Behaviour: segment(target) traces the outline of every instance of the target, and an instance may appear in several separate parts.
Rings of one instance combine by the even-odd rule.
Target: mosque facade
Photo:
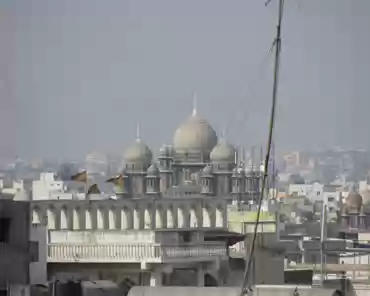
[[[124,153],[124,164],[120,172],[124,179],[124,185],[119,193],[123,197],[136,197],[145,195],[174,197],[172,196],[201,195],[212,196],[244,201],[255,198],[259,196],[260,186],[260,173],[253,172],[246,170],[245,165],[242,161],[238,162],[238,153],[236,148],[223,137],[219,137],[213,127],[203,118],[197,112],[195,107],[192,113],[180,126],[175,132],[173,139],[173,145],[164,145],[160,148],[157,158],[154,160],[152,151],[138,134],[136,139]]]

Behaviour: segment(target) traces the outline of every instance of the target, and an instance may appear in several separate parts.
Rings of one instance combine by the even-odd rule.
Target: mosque
[[[341,226],[342,230],[347,233],[352,233],[369,232],[370,228],[370,191],[367,190],[360,193],[352,190],[348,195],[344,203],[341,208],[340,218]]]
[[[138,133],[135,140],[124,153],[123,166],[120,172],[124,180],[123,185],[115,191],[117,198],[105,198],[100,194],[96,198],[66,200],[62,199],[33,200],[31,206],[32,224],[46,225],[49,233],[40,238],[47,246],[43,268],[46,274],[64,277],[85,277],[93,280],[114,278],[117,282],[126,277],[133,278],[134,282],[154,285],[161,285],[166,282],[167,274],[176,273],[178,278],[168,281],[173,285],[177,283],[182,284],[189,279],[202,287],[205,282],[205,272],[209,273],[221,285],[224,280],[224,270],[228,270],[228,247],[244,240],[244,236],[228,230],[228,203],[236,200],[245,202],[259,193],[259,174],[247,171],[243,161],[239,162],[237,149],[222,137],[218,138],[214,128],[198,114],[195,107],[193,112],[180,126],[174,134],[173,145],[165,145],[160,148],[157,159],[153,159],[153,153]],[[102,158],[95,154],[90,158],[93,164],[105,163]],[[157,258],[163,254],[171,259]]]
[[[260,182],[260,173],[246,170],[244,161],[239,161],[238,152],[236,148],[228,142],[224,136],[219,138],[213,127],[203,118],[198,113],[195,106],[192,113],[176,131],[173,138],[173,145],[164,145],[160,148],[157,159],[154,161],[152,151],[141,138],[138,132],[136,139],[124,153],[124,163],[121,173],[124,179],[125,186],[120,192],[122,196],[135,197],[146,195],[158,195],[172,197],[176,196],[201,195],[229,198],[231,200],[243,200],[254,199],[259,194]]]

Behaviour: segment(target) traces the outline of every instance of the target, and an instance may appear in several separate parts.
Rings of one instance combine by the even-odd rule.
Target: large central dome
[[[210,152],[216,145],[218,141],[216,132],[208,122],[197,114],[196,109],[194,109],[193,113],[175,132],[173,141],[175,150],[178,151],[189,151]]]

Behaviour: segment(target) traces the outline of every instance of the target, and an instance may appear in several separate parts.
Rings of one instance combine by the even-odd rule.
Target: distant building
[[[225,138],[218,138],[216,132],[209,123],[197,114],[195,109],[192,115],[178,128],[174,135],[173,145],[164,145],[160,148],[157,159],[153,159],[153,154],[151,150],[141,138],[139,131],[135,140],[124,152],[123,163],[118,173],[123,177],[123,188],[115,188],[105,182],[107,178],[105,174],[107,167],[107,161],[105,157],[96,153],[89,154],[86,160],[89,177],[88,184],[97,183],[101,192],[114,194],[115,190],[120,198],[151,197],[162,196],[172,197],[177,192],[184,192],[188,195],[200,194],[206,196],[222,197],[229,200],[236,200],[243,202],[256,199],[260,194],[261,171],[249,169],[243,161],[238,161],[238,153],[234,146],[227,142]],[[57,179],[50,173],[41,173],[40,178],[32,183],[32,199],[66,199],[72,192],[81,193],[85,190],[75,190],[68,178],[72,175],[71,168],[64,166]]]
[[[340,217],[340,224],[342,233],[342,237],[356,240],[355,247],[361,246],[369,249],[370,237],[370,190],[365,190],[360,193],[352,190],[346,198],[341,210]],[[357,253],[352,256],[348,256],[341,259],[345,264],[354,264],[359,266],[364,265],[368,266],[370,263],[370,258],[369,254],[363,253]],[[370,277],[370,271],[362,269],[360,270],[347,271],[347,277],[355,281],[362,280],[368,281]]]
[[[357,192],[353,190],[348,195],[345,200],[345,203],[343,204],[341,209],[340,220],[342,231],[348,235],[352,235],[357,234],[363,232],[370,232],[370,192],[365,192],[361,195]]]
[[[60,194],[64,192],[64,182],[55,179],[55,175],[52,173],[41,173],[40,175],[40,179],[32,182],[32,199],[34,200],[43,199],[47,199],[52,198],[56,193],[56,195]]]
[[[288,188],[288,195],[293,196],[304,196],[308,198],[312,204],[318,203],[321,204],[325,203],[327,205],[329,213],[336,213],[341,196],[340,186],[332,185],[326,185],[317,182],[310,184],[290,184]],[[321,212],[321,210],[318,211]]]
[[[246,200],[255,198],[259,193],[259,186],[260,174],[250,173],[246,170],[245,165],[237,163],[237,151],[225,138],[218,139],[216,132],[208,122],[198,115],[195,108],[193,114],[176,130],[173,140],[173,146],[163,145],[160,149],[157,161],[153,160],[152,152],[141,138],[139,132],[135,141],[124,153],[123,177],[125,186],[122,195],[128,197],[141,196],[146,194],[153,195],[171,195],[171,188],[176,187],[189,188],[189,192],[197,192],[209,196],[220,196],[231,199]]]
[[[108,171],[108,162],[107,158],[104,154],[96,152],[95,152],[88,154],[86,157],[86,166],[87,172],[91,175],[101,175],[106,176]]]
[[[0,180],[0,190],[2,194],[10,195],[14,197],[19,196],[23,194],[25,194],[24,182],[22,180],[20,181],[10,180],[2,179],[4,180]]]
[[[292,151],[294,152],[289,152],[284,154],[283,157],[283,167],[286,172],[296,173],[302,170],[314,169],[314,162],[312,158],[306,153],[299,151]]]

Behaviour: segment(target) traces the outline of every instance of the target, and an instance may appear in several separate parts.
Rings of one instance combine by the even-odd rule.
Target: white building
[[[228,257],[228,245],[222,238],[223,233],[227,232],[227,200],[220,198],[199,196],[193,197],[188,196],[183,198],[167,198],[151,199],[145,198],[113,200],[44,200],[32,201],[32,221],[36,224],[47,224],[46,248],[44,254],[44,261],[41,257],[39,262],[45,262],[50,275],[60,279],[75,278],[92,280],[109,279],[119,282],[127,278],[143,285],[182,284],[194,277],[192,284],[204,285],[205,275],[210,275],[218,281],[223,281],[220,271],[223,263]],[[39,282],[45,269],[39,264],[33,267],[40,271]],[[39,243],[46,239],[41,233]]]
[[[337,186],[328,185],[324,185],[317,182],[310,184],[290,184],[288,190],[288,194],[294,196],[305,196],[313,203],[318,202],[322,202],[327,204],[328,208],[331,213],[336,211],[341,198],[342,194],[341,192],[337,190]]]
[[[317,197],[322,196],[323,190],[324,185],[323,185],[319,183],[314,183],[312,184],[290,184],[288,190],[288,194],[294,196],[305,196],[309,198],[310,199],[314,199]]]
[[[22,197],[26,194],[23,180],[17,181],[13,181],[7,182],[4,180],[0,180],[0,189],[1,193],[5,195],[9,195],[14,197],[14,199],[23,199]]]
[[[330,186],[324,186],[324,192],[323,190],[322,200],[327,206],[328,212],[331,213],[336,213],[336,212],[338,209],[339,204],[341,203],[342,193],[342,192],[336,190]]]
[[[359,184],[359,192],[363,192],[368,191],[370,190],[370,185],[367,180],[362,180],[364,181],[360,181]]]
[[[72,199],[72,193],[67,193],[65,184],[63,181],[55,180],[55,175],[52,173],[40,173],[40,179],[32,182],[32,200],[59,199]]]

